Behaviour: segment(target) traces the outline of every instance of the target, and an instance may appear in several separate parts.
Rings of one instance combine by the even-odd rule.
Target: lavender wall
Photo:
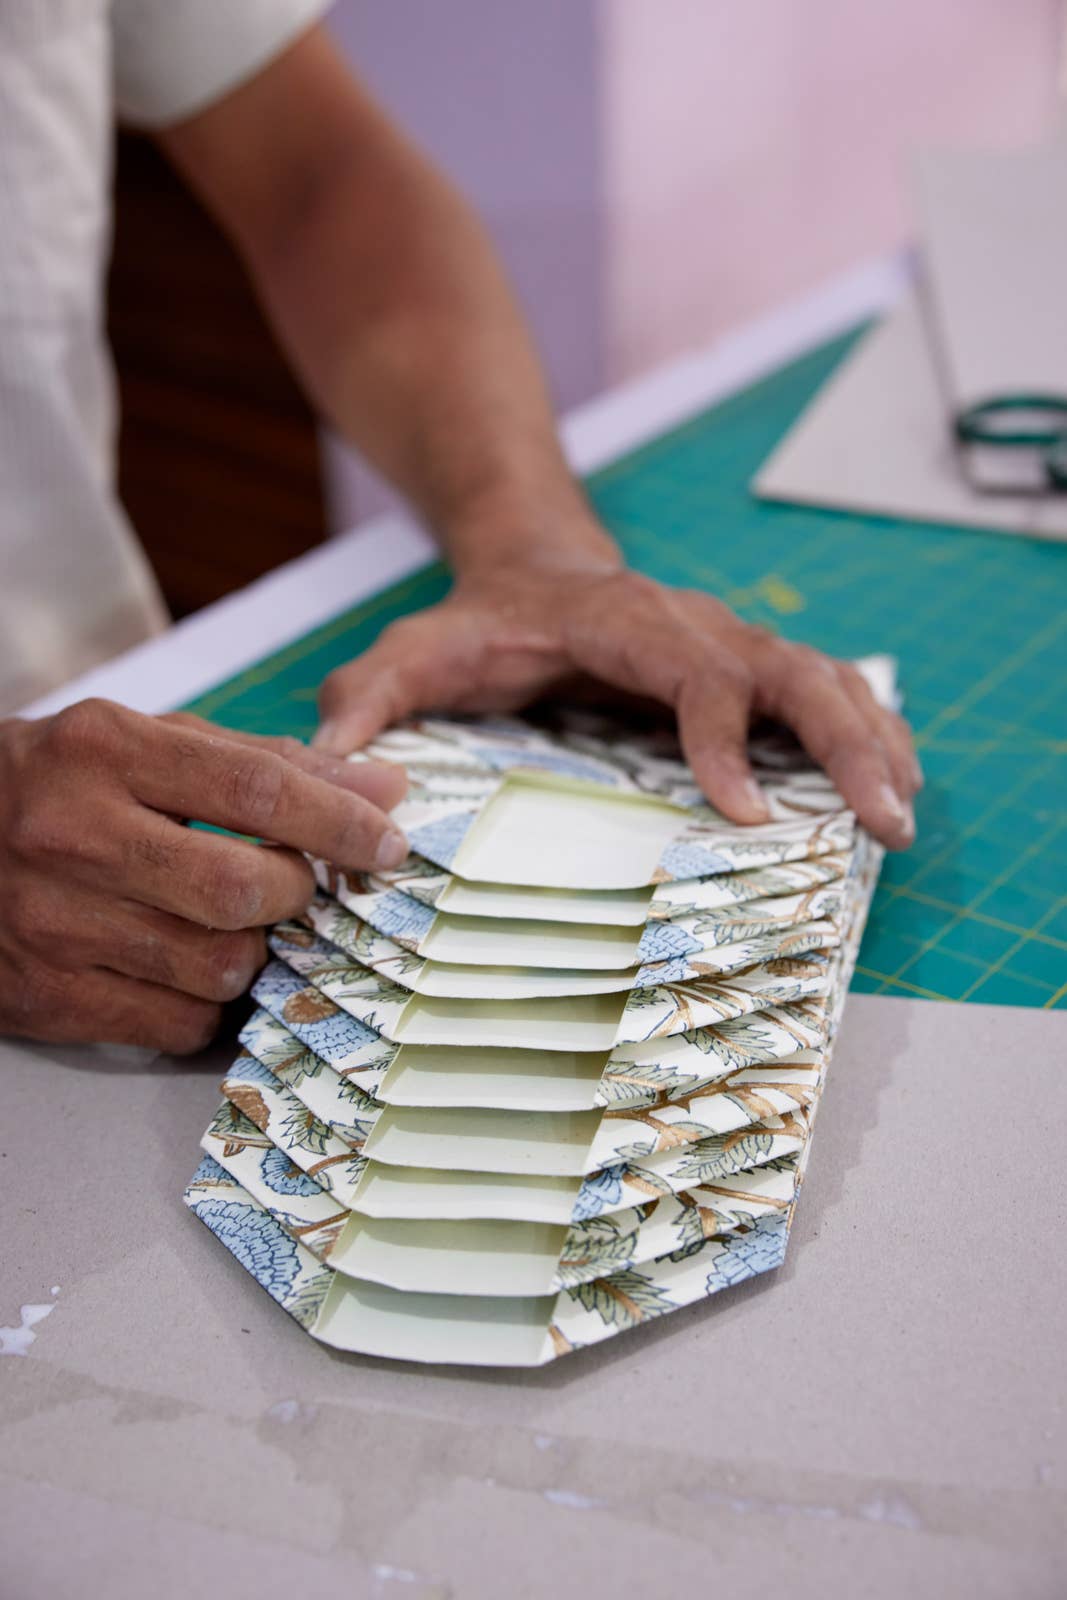
[[[601,177],[600,79],[597,0],[544,0],[522,5],[492,0],[340,0],[330,17],[331,30],[366,83],[469,195],[496,241],[532,323],[558,405],[568,407],[596,392],[603,384]],[[335,527],[348,526],[382,504],[381,492],[348,450],[328,441],[326,458]]]

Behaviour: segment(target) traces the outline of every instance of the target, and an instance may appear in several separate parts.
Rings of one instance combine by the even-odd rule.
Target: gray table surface
[[[776,1583],[789,1597],[1067,1596],[1067,1521],[1065,1192],[1059,1134],[1067,1122],[1064,1018],[1049,1013],[852,996],[829,1080],[788,1259],[779,1273],[534,1373],[486,1373],[344,1357],[316,1345],[276,1307],[179,1202],[213,1103],[219,1055],[195,1066],[124,1061],[117,1053],[0,1044],[1,1323],[17,1327],[22,1303],[54,1303],[25,1356],[0,1357],[0,1595],[6,1600],[187,1595],[192,1588],[238,1597],[561,1597],[604,1591],[657,1598]]]

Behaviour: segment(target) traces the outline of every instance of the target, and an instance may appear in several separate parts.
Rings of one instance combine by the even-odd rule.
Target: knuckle
[[[169,819],[159,816],[150,825],[147,831],[139,831],[129,840],[128,851],[132,866],[146,867],[154,871],[173,872],[178,868],[184,852],[187,835],[182,831],[175,829]]]
[[[19,973],[14,996],[14,1009],[17,1017],[26,1026],[45,1020],[51,1021],[59,1013],[65,1009],[63,976],[40,961],[31,961],[23,966]]]
[[[754,673],[744,662],[734,655],[723,656],[717,663],[716,672],[719,681],[725,691],[738,698],[746,698],[751,695],[754,687]]]
[[[888,723],[871,689],[863,675],[849,663],[837,662],[838,676],[844,690],[858,714],[870,723],[876,724],[883,735],[888,729]]]
[[[753,692],[754,677],[750,668],[733,652],[706,642],[704,647],[694,662],[691,677],[694,692],[703,695],[713,692],[718,696],[736,700],[747,700]]]
[[[227,931],[234,931],[254,926],[260,922],[264,899],[263,889],[253,863],[246,863],[242,860],[229,859],[214,863],[205,881],[202,899],[208,914],[208,925]]]
[[[419,613],[402,616],[394,620],[384,629],[379,637],[378,644],[385,643],[395,645],[398,641],[404,645],[411,639],[420,635],[423,629],[423,622]]]
[[[384,815],[368,804],[362,806],[354,799],[352,805],[345,805],[342,819],[337,827],[332,854],[337,862],[351,866],[372,865],[372,855],[388,825]]]
[[[239,998],[247,989],[265,960],[265,948],[262,934],[252,930],[242,930],[217,936],[209,956],[207,967],[207,998],[219,1002],[227,1002]]]
[[[76,703],[57,713],[52,719],[47,739],[55,753],[65,760],[80,760],[95,759],[112,754],[122,745],[126,735],[130,713],[114,703],[98,698],[91,698]]]
[[[9,828],[8,839],[9,846],[16,857],[25,862],[49,861],[70,855],[74,842],[69,807],[30,795],[17,807]]]
[[[210,729],[210,725],[201,718],[192,713],[183,711],[179,711],[161,714],[156,720],[166,726],[193,731],[205,731]]]
[[[192,1001],[187,1004],[178,1006],[172,1016],[161,1026],[159,1043],[168,1053],[179,1055],[195,1054],[204,1049],[213,1039],[219,1028],[221,1020],[220,1006]]]
[[[817,757],[830,772],[840,772],[847,767],[854,769],[877,767],[881,768],[885,765],[880,743],[874,735],[868,732],[846,732],[836,729],[827,732],[824,753]]]
[[[837,675],[837,663],[828,656],[808,645],[794,643],[789,646],[790,656],[790,668],[810,680],[823,681],[835,679]]]
[[[285,764],[279,757],[266,753],[252,758],[242,757],[236,760],[225,779],[227,798],[233,815],[245,831],[257,834],[268,834],[277,814],[285,792],[287,777]]]
[[[600,574],[582,591],[581,599],[589,610],[601,616],[606,607],[620,617],[628,615],[632,617],[638,611],[647,616],[667,616],[674,626],[683,614],[679,595],[650,577],[626,567]]]
[[[272,749],[283,759],[291,762],[298,761],[307,755],[307,747],[297,738],[290,736],[281,736],[271,741]]]
[[[22,882],[17,876],[8,886],[6,901],[6,920],[9,928],[23,946],[30,949],[51,945],[66,935],[65,919],[59,914],[59,902],[40,885]]]
[[[756,676],[764,674],[777,663],[781,655],[784,642],[779,635],[769,628],[761,624],[743,622],[740,636],[739,649],[743,652],[745,660],[750,663]]]
[[[770,628],[763,624],[749,623],[746,626],[746,639],[760,649],[776,648],[782,644],[781,637]]]
[[[25,866],[55,876],[61,871],[69,883],[72,871],[84,876],[85,871],[111,873],[124,862],[123,831],[115,826],[115,818],[100,812],[91,820],[88,807],[73,807],[64,794],[52,796],[28,795],[17,805],[10,822],[5,843],[12,856]]]
[[[327,717],[341,709],[348,695],[348,686],[352,678],[354,663],[349,663],[344,666],[335,669],[327,675],[320,687],[318,699],[320,709]],[[386,629],[386,634],[392,630]]]
[[[147,980],[166,987],[176,987],[178,981],[177,968],[174,954],[166,940],[155,936],[149,936],[138,941],[138,956],[137,965],[133,970],[138,971]]]

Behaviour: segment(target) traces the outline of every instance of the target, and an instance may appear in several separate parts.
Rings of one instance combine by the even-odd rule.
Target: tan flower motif
[[[286,1022],[298,1024],[311,1024],[333,1015],[337,1009],[334,1003],[314,987],[309,987],[292,995],[287,999],[283,1008],[283,1015]]]

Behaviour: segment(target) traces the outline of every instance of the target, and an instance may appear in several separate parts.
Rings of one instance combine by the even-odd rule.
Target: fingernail
[[[920,763],[916,755],[911,754],[911,774],[912,782],[916,790],[920,789],[923,785],[924,781],[924,774]]]
[[[763,817],[768,817],[770,812],[768,803],[758,782],[752,778],[746,778],[743,783],[743,790],[746,800],[753,809],[759,811]]]
[[[382,835],[374,863],[375,869],[382,870],[394,868],[400,865],[408,855],[408,843],[404,835],[397,829],[390,829]]]
[[[339,726],[336,720],[328,719],[320,724],[311,739],[311,747],[316,748],[332,746],[336,737]]]
[[[903,801],[894,789],[888,784],[882,784],[880,794],[883,810],[892,819],[901,835],[910,840],[915,835],[915,824],[913,808],[909,802]]]

